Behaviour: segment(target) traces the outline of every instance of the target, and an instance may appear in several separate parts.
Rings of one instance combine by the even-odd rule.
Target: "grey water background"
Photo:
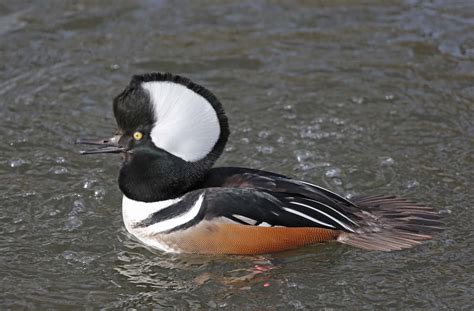
[[[69,306],[92,306],[110,308],[150,306],[181,309],[310,309],[320,308],[473,309],[474,286],[473,181],[474,121],[474,2],[470,1],[184,1],[21,1],[3,0],[0,4],[0,308],[63,308]],[[430,204],[445,217],[446,230],[418,248],[394,253],[369,252],[335,244],[317,245],[279,254],[252,257],[179,255],[165,254],[144,247],[125,232],[121,216],[121,195],[115,182],[120,162],[118,155],[81,157],[73,142],[76,137],[108,137],[115,129],[111,106],[112,98],[124,88],[133,74],[153,71],[168,71],[184,75],[212,90],[225,105],[233,135],[218,165],[236,165],[265,169],[314,182],[347,196],[359,194],[396,194]]]

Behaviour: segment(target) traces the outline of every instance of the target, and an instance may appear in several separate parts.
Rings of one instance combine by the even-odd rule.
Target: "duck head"
[[[139,201],[151,202],[174,198],[179,196],[196,186],[205,176],[207,172],[222,153],[229,135],[228,121],[220,102],[210,91],[184,77],[165,73],[150,73],[133,77],[129,85],[113,100],[113,111],[118,127],[116,134],[112,138],[100,140],[78,139],[76,143],[96,146],[97,148],[81,151],[82,154],[112,153],[121,153],[123,159],[119,175],[119,188],[128,198]]]

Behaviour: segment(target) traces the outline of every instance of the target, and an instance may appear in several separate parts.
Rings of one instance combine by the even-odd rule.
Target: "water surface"
[[[114,308],[152,306],[185,309],[258,309],[371,308],[471,309],[474,292],[473,244],[474,108],[474,6],[471,1],[304,1],[188,2],[178,5],[171,1],[4,1],[0,5],[0,200],[0,308],[56,308],[81,305]],[[81,157],[72,143],[76,137],[108,137],[115,129],[111,106],[112,98],[122,90],[133,74],[150,71],[169,71],[185,75],[212,90],[223,103],[230,119],[232,136],[219,165],[238,165],[270,170],[319,184],[347,196],[359,194],[397,194],[430,204],[445,217],[446,230],[419,248],[393,253],[369,252],[339,245],[318,245],[279,254],[255,257],[171,255],[145,248],[126,233],[121,220],[121,195],[116,184],[119,156]]]

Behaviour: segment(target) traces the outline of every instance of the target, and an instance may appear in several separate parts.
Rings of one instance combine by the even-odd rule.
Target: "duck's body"
[[[408,248],[430,238],[428,234],[419,232],[437,223],[435,214],[429,209],[399,198],[378,196],[359,198],[351,202],[325,189],[300,181],[267,172],[243,168],[223,167],[211,169],[203,182],[195,189],[177,198],[149,203],[132,200],[124,196],[123,201],[123,216],[126,229],[144,243],[164,251],[194,253],[255,254],[275,252],[292,249],[311,244],[328,241],[337,241],[367,249],[382,250],[391,250]],[[386,218],[390,214],[393,218]]]
[[[123,194],[123,218],[127,230],[145,244],[168,252],[238,254],[257,254],[281,251],[325,241],[336,241],[365,249],[387,251],[409,248],[431,237],[430,233],[439,227],[438,216],[432,209],[400,198],[379,196],[361,197],[350,201],[330,191],[312,184],[265,171],[232,167],[210,168],[223,151],[229,133],[227,120],[221,105],[212,93],[184,78],[167,74],[150,74],[134,77],[128,88],[114,100],[114,111],[120,134],[111,139],[99,142],[82,139],[79,143],[100,144],[105,147],[85,153],[121,152],[125,155],[119,178],[119,184]]]

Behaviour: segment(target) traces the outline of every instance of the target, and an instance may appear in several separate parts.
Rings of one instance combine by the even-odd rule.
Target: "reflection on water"
[[[3,139],[0,148],[0,197],[3,203],[0,212],[0,305],[4,308],[57,308],[80,305],[123,308],[151,305],[181,309],[218,308],[276,309],[355,308],[472,308],[473,285],[472,260],[473,179],[474,121],[473,9],[471,1],[397,1],[392,3],[339,1],[325,2],[192,2],[179,6],[170,1],[137,1],[42,2],[9,1],[0,3],[0,131]],[[185,75],[213,90],[226,107],[232,130],[230,141],[219,164],[245,166],[276,171],[320,184],[347,196],[381,193],[402,195],[431,204],[446,217],[446,230],[420,248],[394,253],[367,252],[340,245],[316,245],[299,250],[258,257],[218,257],[164,254],[144,247],[124,232],[121,216],[121,197],[116,184],[119,157],[81,157],[72,143],[77,136],[104,137],[115,130],[110,101],[127,84],[131,74],[153,71],[169,71]]]
[[[280,273],[285,269],[289,277],[317,269],[325,270],[339,264],[338,257],[346,253],[345,251],[337,252],[337,247],[331,245],[317,246],[308,249],[263,256],[215,256],[163,254],[143,246],[134,241],[125,241],[125,246],[129,249],[118,254],[117,263],[114,269],[130,284],[134,284],[141,290],[132,295],[128,295],[111,305],[115,307],[133,306],[137,301],[145,299],[150,302],[157,303],[161,306],[176,306],[189,307],[194,303],[198,305],[212,307],[223,307],[230,306],[229,301],[235,300],[235,303],[242,303],[242,299],[256,291],[264,293],[284,293],[289,287],[296,290],[306,288],[307,286],[287,278],[281,278]],[[312,259],[317,260],[317,264],[312,263],[310,267],[297,267]],[[257,301],[249,302],[248,307],[258,307],[262,303]],[[330,248],[336,251],[319,253],[318,248]],[[185,273],[186,278],[176,277]],[[176,302],[183,298],[186,304],[180,305],[184,301]],[[273,301],[267,301],[268,306],[272,305]],[[156,256],[150,256],[149,252],[153,253]]]

